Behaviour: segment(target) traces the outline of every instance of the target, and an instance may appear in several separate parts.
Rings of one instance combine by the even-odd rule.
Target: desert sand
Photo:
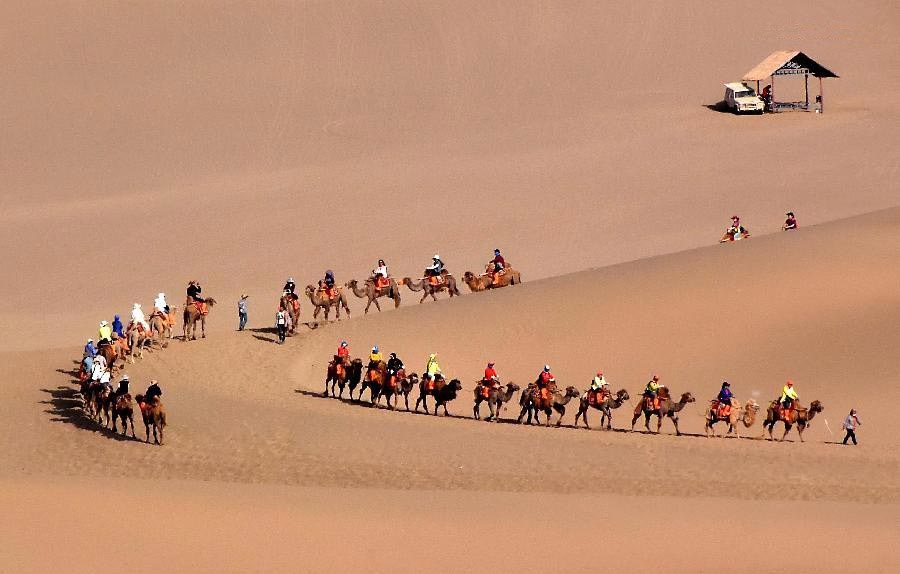
[[[0,150],[3,251],[0,416],[0,550],[11,572],[91,572],[120,563],[135,571],[264,571],[527,571],[572,569],[755,572],[774,565],[823,572],[894,572],[900,565],[891,544],[900,534],[900,426],[890,406],[899,402],[900,206],[898,184],[900,14],[891,2],[828,2],[762,2],[756,14],[726,4],[481,2],[99,4],[6,3],[0,9],[6,49],[0,54],[4,133]],[[126,369],[136,391],[159,378],[171,419],[162,448],[115,436],[82,417],[72,376],[85,338],[96,337],[96,323],[164,291],[179,306],[190,278],[217,300],[204,341],[174,342]],[[436,251],[456,275],[479,270],[496,246],[523,275],[522,286],[417,305],[418,296],[404,289],[401,308],[362,316],[364,301],[351,298],[352,320],[313,323],[305,300],[300,332],[278,347],[271,327],[280,286],[292,274],[301,288],[332,268],[340,281],[363,278],[381,257],[395,276],[417,277]],[[420,373],[430,351],[465,388],[445,418],[390,411],[320,397],[326,364],[341,338],[361,357],[376,343]],[[523,386],[548,362],[561,383],[584,390],[597,368],[633,399],[614,414],[615,432],[600,431],[598,411],[588,413],[594,430],[573,429],[574,401],[557,429],[514,425],[515,404],[494,424],[472,421],[472,387],[489,359],[504,377]],[[710,109],[731,82],[775,49],[800,49],[843,76],[826,82],[827,113],[737,117]],[[825,407],[799,442],[794,430],[785,443],[703,437],[703,407],[727,378],[739,399],[768,403],[788,377],[797,381],[802,402],[820,399]],[[660,436],[627,432],[636,396],[654,372],[677,394],[690,390],[698,399],[681,413],[682,437],[665,421]],[[860,447],[840,447],[841,422],[851,407],[861,411]],[[734,212],[755,236],[730,245],[715,244]],[[250,294],[250,331],[237,333],[235,302],[242,291]],[[802,228],[782,234],[783,212],[796,211]],[[760,421],[743,434],[761,435]]]

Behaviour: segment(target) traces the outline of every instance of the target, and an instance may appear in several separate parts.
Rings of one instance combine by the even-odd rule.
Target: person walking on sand
[[[843,440],[842,444],[847,445],[849,440],[852,440],[854,446],[858,444],[855,433],[856,428],[862,424],[855,409],[851,409],[843,424],[843,428],[847,432]]]
[[[242,294],[237,304],[239,317],[239,326],[238,331],[243,331],[246,325],[248,316],[247,313],[247,304],[248,294]]]
[[[283,307],[279,307],[279,309],[276,315],[276,327],[278,332],[279,344],[284,344],[286,336],[287,326],[287,315]]]

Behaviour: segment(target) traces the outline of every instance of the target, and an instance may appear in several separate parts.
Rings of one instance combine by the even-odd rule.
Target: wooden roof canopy
[[[746,81],[762,81],[772,76],[785,75],[812,75],[819,78],[838,78],[838,75],[800,51],[776,51],[747,73],[742,79]]]

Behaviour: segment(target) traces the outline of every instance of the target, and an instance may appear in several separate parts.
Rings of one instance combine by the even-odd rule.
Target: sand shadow
[[[733,112],[727,106],[724,100],[711,104],[703,104],[703,106],[709,110],[720,113],[733,115]]]
[[[80,429],[96,432],[109,439],[120,441],[135,441],[144,442],[135,438],[117,433],[103,426],[103,424],[86,416],[82,408],[82,402],[79,390],[64,386],[60,386],[55,389],[39,389],[51,397],[47,400],[39,401],[39,404],[50,405],[44,412],[51,415],[50,421],[68,424]]]

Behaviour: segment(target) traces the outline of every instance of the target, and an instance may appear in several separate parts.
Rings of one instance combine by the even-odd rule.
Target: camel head
[[[346,283],[345,282],[345,286],[352,289],[356,287],[358,284],[357,280],[353,279],[352,279]]]
[[[516,392],[520,390],[520,387],[516,384],[512,382],[511,382],[506,385],[507,390],[511,392]]]
[[[758,404],[753,398],[749,399],[744,408],[747,413],[751,412],[756,413],[760,410],[760,406]]]
[[[357,366],[361,367],[363,363],[361,358],[356,358],[351,361],[351,365],[353,366]]]
[[[821,412],[824,410],[824,406],[822,404],[819,400],[814,400],[810,405],[809,410],[811,413],[814,412],[816,413]]]
[[[630,398],[630,396],[626,389],[620,389],[616,394],[616,400],[620,402],[628,401]]]
[[[576,387],[572,386],[567,386],[566,389],[565,396],[573,398],[575,398],[579,397],[581,393],[580,392]]]
[[[680,403],[681,402],[686,404],[695,402],[695,397],[690,392],[686,392],[682,394]]]
[[[457,391],[461,391],[462,389],[462,385],[460,380],[456,379],[452,379],[449,384],[450,387]]]
[[[408,379],[409,383],[414,386],[418,385],[419,381],[419,377],[416,373],[413,373],[409,374]]]
[[[466,283],[470,283],[470,282],[475,280],[475,277],[473,273],[467,270],[464,274],[463,278]]]
[[[305,291],[306,295],[310,296],[314,294],[316,289],[313,285],[310,284],[306,286]]]

